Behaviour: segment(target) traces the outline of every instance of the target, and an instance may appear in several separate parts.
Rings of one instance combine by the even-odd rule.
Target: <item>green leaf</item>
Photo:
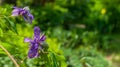
[[[4,17],[10,24],[13,30],[17,35],[18,33],[16,27],[16,26],[13,22],[8,19],[8,17],[4,16]]]
[[[0,29],[0,37],[4,36],[3,35],[3,32],[1,28]]]
[[[53,62],[53,67],[58,67],[58,66],[55,54],[51,52],[50,54]]]

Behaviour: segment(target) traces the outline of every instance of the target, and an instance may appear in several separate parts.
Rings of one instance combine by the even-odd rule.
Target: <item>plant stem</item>
[[[20,67],[12,56],[1,44],[0,47],[8,56],[13,62],[14,63],[16,67]]]

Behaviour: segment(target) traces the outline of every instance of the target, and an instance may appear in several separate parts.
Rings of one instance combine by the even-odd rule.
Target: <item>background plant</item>
[[[5,15],[0,17],[0,21],[1,21],[0,25],[0,29],[1,33],[0,38],[1,42],[5,44],[4,46],[7,48],[12,55],[15,55],[15,59],[18,56],[20,60],[24,58],[25,57],[27,52],[27,44],[26,44],[22,41],[24,37],[20,36],[20,35],[24,33],[22,32],[23,30],[26,34],[22,35],[26,37],[34,35],[31,32],[33,31],[30,29],[37,25],[40,27],[43,32],[47,35],[47,39],[46,41],[51,49],[47,49],[58,55],[60,54],[62,56],[55,58],[59,61],[64,65],[66,65],[66,63],[68,67],[86,67],[84,66],[93,67],[111,67],[108,65],[116,64],[112,66],[115,67],[119,67],[119,44],[120,44],[119,40],[120,40],[119,32],[120,18],[119,20],[120,9],[119,0],[116,0],[112,1],[108,0],[104,1],[104,0],[99,1],[93,0],[63,0],[65,1],[59,0],[24,0],[26,1],[18,0],[15,1],[9,0],[3,2],[1,7],[0,8],[1,15]],[[30,5],[31,12],[35,17],[35,21],[34,19],[33,24],[31,27],[29,24],[23,23],[25,22],[22,18],[18,18],[8,17],[10,16],[11,8],[13,5],[22,6]],[[29,66],[33,65],[34,66],[40,65],[40,66],[45,64],[41,61],[43,64],[36,62],[37,63],[33,62],[39,59],[34,59],[34,61],[32,60],[25,60],[23,64],[21,65],[25,66],[29,65]],[[5,59],[3,56],[5,56],[3,51],[0,51],[1,57]],[[10,61],[8,57],[7,60],[0,63],[3,63],[0,65],[5,65],[4,62]],[[14,37],[12,38],[14,41],[10,44],[14,44],[12,45],[8,45],[11,41],[11,37]],[[106,62],[106,59],[112,61],[109,64],[107,60]],[[19,36],[16,36],[17,34],[14,33],[18,32]],[[12,48],[16,49],[16,51],[12,50]],[[108,59],[109,57],[111,58],[112,56],[112,60]],[[19,56],[20,52],[21,53],[23,54]],[[26,47],[24,50],[22,47]],[[62,62],[62,61],[66,60],[66,62]],[[13,34],[15,35],[14,36],[10,36]],[[19,43],[21,45],[16,45]],[[12,64],[11,62],[7,64]],[[30,33],[26,32],[29,31]],[[5,33],[6,31],[7,35]],[[21,40],[20,41],[20,42],[17,41]],[[65,58],[63,56],[64,54]],[[16,37],[18,38],[13,38]],[[117,60],[116,58],[117,55]],[[28,64],[30,63],[31,65]]]

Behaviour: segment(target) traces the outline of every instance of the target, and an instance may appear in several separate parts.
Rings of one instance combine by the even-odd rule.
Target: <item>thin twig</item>
[[[1,45],[0,46],[0,47],[8,56],[13,62],[16,66],[16,67],[20,67],[18,64],[9,52]]]

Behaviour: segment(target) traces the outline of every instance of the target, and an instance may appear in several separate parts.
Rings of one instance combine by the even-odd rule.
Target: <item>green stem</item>
[[[12,56],[1,44],[0,47],[4,52],[5,52],[15,65],[16,67],[20,67]]]

